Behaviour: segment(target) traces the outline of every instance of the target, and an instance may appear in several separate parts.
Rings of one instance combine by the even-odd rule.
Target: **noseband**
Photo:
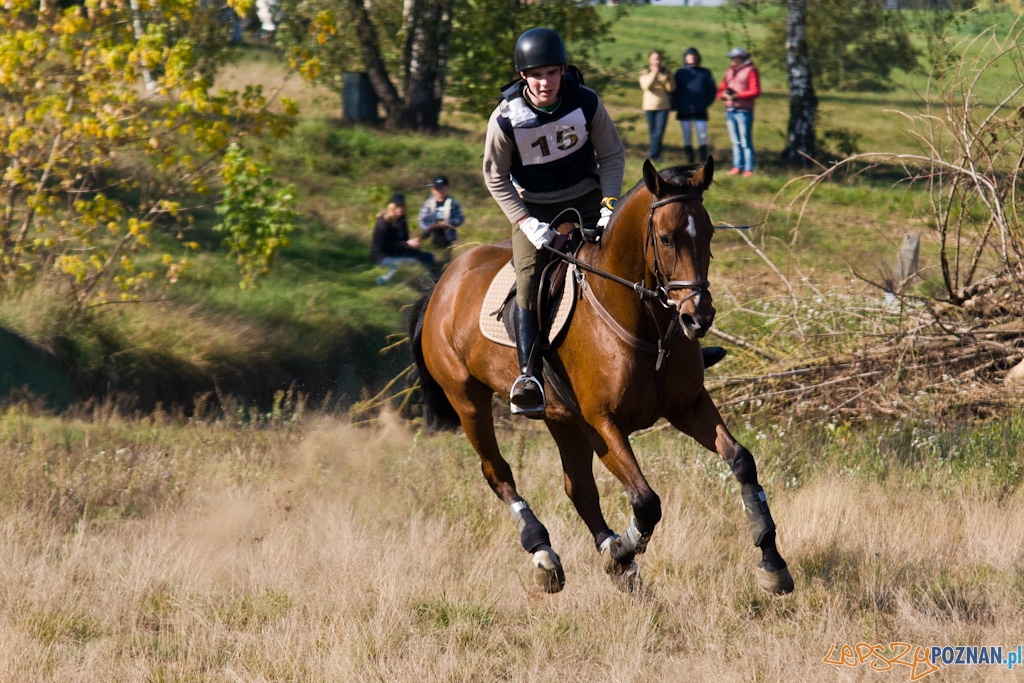
[[[645,239],[645,256],[648,249],[652,249],[654,254],[653,267],[657,298],[667,309],[670,305],[677,307],[686,301],[707,291],[711,283],[707,280],[666,280],[663,274],[664,268],[653,224],[653,217],[656,209],[669,204],[690,200],[703,201],[703,196],[699,194],[679,194],[655,200],[651,203],[647,223],[647,233]],[[692,290],[682,300],[675,302],[669,298],[669,292],[683,289]],[[696,234],[691,237],[696,241]],[[696,251],[696,242],[693,247]]]

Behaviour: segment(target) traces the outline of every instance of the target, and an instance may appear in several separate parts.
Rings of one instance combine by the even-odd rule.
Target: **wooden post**
[[[913,233],[904,235],[903,241],[896,258],[894,270],[894,280],[893,284],[896,294],[900,292],[918,272],[919,248],[920,234]]]

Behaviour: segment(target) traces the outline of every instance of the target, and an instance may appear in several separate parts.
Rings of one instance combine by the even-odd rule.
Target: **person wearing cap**
[[[597,241],[621,192],[626,152],[609,114],[597,94],[584,86],[579,69],[569,66],[564,43],[554,29],[536,28],[524,32],[516,42],[514,57],[518,79],[501,90],[500,101],[488,120],[483,163],[485,185],[512,225],[512,247],[517,286],[515,324],[520,375],[509,392],[513,413],[542,417],[545,406],[539,359],[536,363],[533,351],[538,334],[537,297],[541,272],[549,257],[543,249],[557,234],[549,224],[565,209],[573,208],[581,212],[583,237]]]
[[[755,157],[752,142],[752,132],[754,108],[754,101],[760,94],[759,74],[748,52],[742,48],[736,46],[727,54],[732,63],[727,69],[718,90],[718,97],[722,100],[725,107],[727,129],[732,142],[733,152],[732,168],[729,173],[733,175],[752,176],[755,163]]]
[[[684,54],[684,66],[674,73],[675,88],[673,103],[677,118],[680,122],[687,163],[704,162],[707,156],[708,107],[715,102],[717,89],[711,70],[701,66],[701,55],[695,47],[689,47]],[[695,158],[692,131],[695,131],[699,149]]]
[[[650,53],[648,68],[640,72],[639,83],[643,93],[642,105],[647,121],[649,132],[649,148],[648,157],[652,160],[660,160],[662,141],[671,105],[671,94],[675,89],[675,82],[667,68],[662,65],[662,51],[655,50]]]
[[[460,204],[449,193],[449,187],[447,178],[443,176],[438,176],[426,186],[431,189],[431,196],[423,203],[418,218],[423,237],[430,236],[435,247],[443,249],[451,245],[457,238],[457,228],[463,224],[464,219]]]
[[[386,209],[377,216],[371,239],[371,259],[374,264],[388,267],[389,271],[377,279],[377,284],[386,284],[402,265],[421,264],[433,271],[435,263],[433,254],[419,250],[421,237],[410,238],[405,213],[406,208],[404,195],[395,192],[391,197]]]

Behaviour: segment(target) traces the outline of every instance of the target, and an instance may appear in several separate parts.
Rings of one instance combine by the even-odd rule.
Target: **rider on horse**
[[[596,93],[583,85],[579,71],[569,66],[564,42],[553,29],[533,28],[520,35],[515,48],[515,67],[521,77],[501,90],[501,101],[490,117],[487,129],[483,167],[486,186],[513,226],[512,243],[517,286],[515,320],[516,341],[521,375],[512,387],[510,399],[514,413],[539,414],[546,408],[540,379],[540,364],[532,358],[539,327],[537,300],[541,273],[549,258],[542,246],[550,244],[558,233],[548,224],[567,208],[579,210],[584,237],[597,241],[608,220],[621,191],[626,152],[607,110]]]

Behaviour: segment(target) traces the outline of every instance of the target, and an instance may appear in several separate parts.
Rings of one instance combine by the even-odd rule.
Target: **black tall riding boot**
[[[545,396],[539,377],[540,373],[540,358],[535,359],[535,346],[538,334],[538,324],[536,312],[515,307],[515,323],[517,351],[521,376],[514,382],[510,395],[511,409],[514,414],[543,414],[545,407]]]
[[[698,156],[698,160],[702,163],[706,162],[708,155],[708,146],[705,144],[699,146]]]
[[[695,161],[694,150],[692,146],[685,146],[684,150],[688,164],[692,164],[696,162]]]

